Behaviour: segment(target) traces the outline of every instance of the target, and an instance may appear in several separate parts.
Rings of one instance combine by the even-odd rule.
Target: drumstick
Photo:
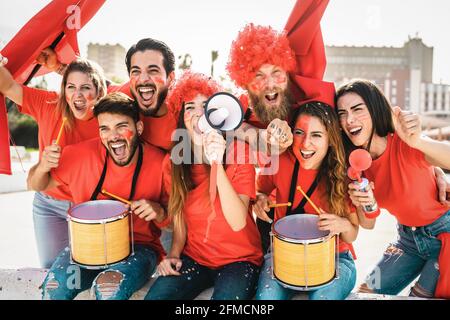
[[[300,186],[297,186],[297,188],[303,195],[311,205],[316,211],[319,215],[322,214],[318,207],[314,204],[312,200],[306,195]]]
[[[286,202],[288,203],[274,203],[269,205],[269,208],[273,208],[286,206],[290,206],[292,205],[291,202]]]
[[[109,196],[126,204],[131,205],[131,202],[127,200],[116,195],[112,194],[108,192],[104,189],[102,189],[102,193]]]
[[[55,144],[59,144],[60,139],[64,128],[65,122],[67,121],[67,117],[64,117],[62,121],[62,122],[57,138]]]

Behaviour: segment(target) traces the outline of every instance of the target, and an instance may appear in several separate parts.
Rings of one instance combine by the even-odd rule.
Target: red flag
[[[40,67],[35,61],[41,51],[47,47],[52,46],[55,50],[60,61],[64,63],[70,63],[79,53],[77,38],[77,33],[95,14],[106,0],[53,0],[30,20],[25,25],[1,51],[2,55],[7,57],[9,61],[6,66],[13,76],[16,81],[20,83],[25,83],[29,81],[31,77],[45,74],[50,71]],[[9,132],[8,128],[6,110],[4,98],[0,95],[0,174],[11,174],[11,170],[9,148]]]
[[[322,81],[326,66],[326,61],[325,50],[320,25],[320,21],[330,0],[297,0],[295,5],[286,24],[285,28],[291,47],[296,54],[297,66],[297,70],[295,74],[291,75],[298,87],[294,89],[294,95],[299,103],[305,103],[309,101],[320,101],[328,104],[334,107],[334,99],[335,89],[333,83]]]

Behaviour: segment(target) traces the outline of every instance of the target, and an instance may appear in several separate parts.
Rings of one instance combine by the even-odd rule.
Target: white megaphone
[[[198,128],[203,133],[207,133],[213,130],[218,130],[223,132],[237,129],[242,123],[244,115],[242,107],[238,99],[232,94],[225,92],[218,92],[208,98],[205,104],[204,113],[200,118],[198,122]]]

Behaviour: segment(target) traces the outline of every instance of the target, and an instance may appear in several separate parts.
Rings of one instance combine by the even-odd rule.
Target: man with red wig
[[[244,107],[246,123],[235,133],[244,139],[249,130],[256,128],[261,129],[260,136],[264,141],[278,146],[281,153],[292,143],[292,134],[287,122],[290,111],[294,102],[290,87],[289,72],[294,72],[296,68],[295,54],[290,47],[289,42],[285,34],[276,31],[270,27],[258,26],[250,23],[239,33],[237,39],[233,41],[227,68],[230,78],[240,87],[247,90],[248,95],[241,96],[241,101]],[[257,141],[249,141],[253,148],[256,147]],[[261,144],[260,148],[266,146]]]

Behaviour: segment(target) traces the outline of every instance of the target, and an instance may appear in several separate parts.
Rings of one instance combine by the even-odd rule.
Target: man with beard
[[[245,109],[245,123],[235,132],[239,139],[248,141],[253,148],[263,152],[272,150],[272,154],[281,153],[290,146],[293,137],[287,121],[294,102],[291,92],[291,83],[288,73],[295,71],[296,66],[295,55],[290,47],[286,34],[278,33],[270,27],[256,26],[250,23],[240,32],[232,45],[227,69],[230,77],[238,86],[246,90],[249,95],[243,95],[240,99]],[[265,143],[258,143],[254,136],[248,134],[258,128],[258,135]],[[267,145],[269,150],[264,149]]]
[[[293,138],[292,131],[288,124],[291,112],[298,104],[298,99],[294,99],[295,86],[291,78],[295,79],[294,75],[298,70],[298,64],[296,60],[296,55],[285,32],[278,32],[269,26],[257,26],[253,24],[247,24],[232,43],[227,68],[230,78],[240,87],[247,91],[247,95],[242,95],[240,99],[245,109],[245,123],[235,133],[238,139],[247,141],[256,153],[258,163],[261,168],[260,174],[275,174],[278,170],[278,155],[282,153],[292,144]],[[261,237],[263,251],[266,252],[269,245],[269,233],[274,215],[273,209],[266,215],[257,217],[256,221]],[[275,194],[273,193],[270,198],[275,202]],[[334,94],[334,86],[331,86],[332,98]]]
[[[141,142],[140,137],[144,129],[143,124],[139,119],[139,112],[133,101],[123,93],[113,93],[100,100],[93,110],[98,120],[100,137],[77,144],[65,147],[63,151],[56,145],[48,146],[43,153],[42,158],[30,180],[30,186],[35,190],[46,190],[63,183],[68,187],[76,204],[88,201],[106,198],[100,192],[103,188],[113,194],[131,201],[130,208],[132,212],[134,244],[134,255],[119,263],[100,271],[80,269],[80,277],[79,286],[72,288],[69,277],[73,275],[73,268],[67,248],[60,254],[52,266],[43,284],[43,297],[53,299],[72,299],[80,292],[92,286],[98,299],[127,299],[147,282],[164,253],[159,239],[160,231],[157,226],[166,216],[164,207],[167,203],[168,198],[162,184],[163,179],[162,168],[164,153],[154,146]]]
[[[130,78],[129,82],[121,86],[109,86],[108,92],[120,91],[134,98],[135,102],[138,106],[144,126],[144,131],[141,137],[144,141],[168,151],[172,145],[171,136],[173,131],[176,127],[177,120],[173,114],[168,110],[166,103],[166,97],[170,86],[175,77],[175,58],[173,52],[164,42],[150,38],[146,38],[139,41],[135,44],[131,46],[126,55],[125,61]]]

